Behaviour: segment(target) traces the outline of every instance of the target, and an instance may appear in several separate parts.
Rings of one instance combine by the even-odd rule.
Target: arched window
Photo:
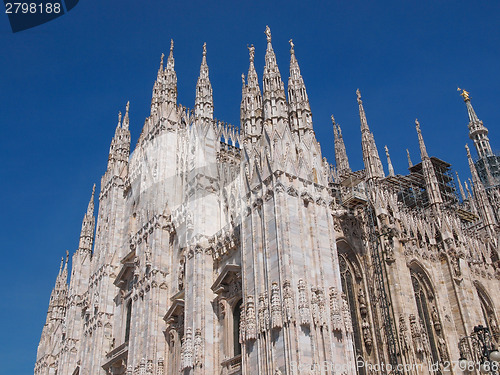
[[[433,291],[431,286],[431,282],[423,270],[414,265],[411,271],[411,279],[419,318],[416,322],[419,331],[421,332],[423,349],[430,357],[429,359],[434,363],[448,361],[449,357],[446,342],[442,331],[442,327]]]
[[[370,354],[372,346],[371,321],[368,313],[367,296],[359,266],[350,259],[347,253],[339,253],[339,265],[341,276],[342,289],[350,311],[353,329],[353,340],[356,359],[358,361],[364,362]],[[363,375],[367,372],[363,367],[357,367],[358,374]],[[346,250],[340,244],[339,250]]]
[[[500,331],[493,307],[492,301],[480,283],[476,281],[474,284],[478,293],[479,298],[482,312],[485,326],[488,327],[494,339],[497,343],[500,341]]]

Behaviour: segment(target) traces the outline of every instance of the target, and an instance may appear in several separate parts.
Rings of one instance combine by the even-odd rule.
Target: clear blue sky
[[[216,117],[238,125],[241,94],[241,73],[248,70],[247,44],[255,43],[257,71],[261,80],[264,63],[265,41],[264,28],[268,23],[273,33],[273,43],[284,82],[288,79],[289,49],[288,40],[292,38],[310,99],[315,129],[324,154],[333,163],[333,139],[330,117],[332,112],[342,127],[352,169],[362,169],[359,120],[355,89],[361,89],[369,123],[381,155],[385,144],[389,147],[396,173],[405,173],[407,166],[405,149],[409,147],[414,163],[420,159],[414,121],[418,116],[429,153],[451,163],[464,179],[469,176],[464,146],[468,140],[466,108],[456,90],[458,85],[470,91],[473,105],[489,130],[493,148],[499,150],[500,50],[500,1],[274,1],[97,1],[81,0],[78,6],[65,16],[33,29],[12,35],[5,14],[0,17],[0,94],[2,214],[0,218],[3,292],[0,311],[0,374],[32,374],[39,339],[60,259],[68,248],[72,254],[77,247],[80,228],[93,183],[99,183],[106,166],[109,144],[117,122],[117,112],[130,100],[132,142],[134,146],[149,108],[152,88],[162,51],[168,53],[170,38],[174,39],[179,102],[188,107],[193,106],[203,42],[207,42],[210,76],[213,87]]]

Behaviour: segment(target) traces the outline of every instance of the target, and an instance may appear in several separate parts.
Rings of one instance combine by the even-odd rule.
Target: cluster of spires
[[[241,130],[246,139],[255,142],[265,130],[262,121],[273,124],[281,118],[289,118],[291,130],[300,135],[312,130],[312,116],[305,86],[295,54],[294,43],[290,39],[290,74],[288,84],[288,103],[272,44],[271,30],[266,26],[267,45],[263,78],[263,96],[261,92],[254,64],[255,46],[249,46],[249,67],[246,79],[242,73]],[[161,55],[160,67],[153,89],[151,108],[151,115],[157,113],[163,104],[177,106],[177,79],[173,54],[174,43],[172,39],[166,67],[164,67],[164,54]],[[103,178],[110,175],[119,175],[128,162],[130,151],[129,102],[127,102],[125,116],[118,114],[118,124],[110,148],[107,171]],[[486,192],[477,172],[468,147],[466,144],[467,155],[473,181],[464,181],[465,192],[457,172],[457,181],[462,199],[471,202],[472,210],[476,213],[482,210],[486,226],[493,226],[494,218],[490,208],[487,204]],[[369,128],[359,89],[356,91],[361,125],[363,158],[367,180],[385,177],[373,134]],[[196,85],[195,116],[207,119],[213,119],[213,95],[206,56],[207,50],[204,42],[200,74]],[[493,154],[487,137],[488,131],[474,111],[467,91],[459,89],[466,105],[469,117],[469,136],[473,140],[480,159]],[[429,200],[432,205],[439,206],[442,201],[435,172],[425,147],[418,120],[415,120],[424,175],[429,193]],[[94,184],[90,201],[83,221],[78,252],[91,253],[95,226],[94,207],[95,184]],[[341,129],[332,116],[337,173],[341,176],[351,172]],[[63,259],[53,292],[54,300],[66,288],[68,255],[63,267]],[[387,146],[384,146],[388,164],[389,176],[394,176],[394,171]],[[475,207],[469,185],[472,189],[477,202],[483,202],[484,207]],[[408,149],[407,154],[409,169],[413,166]]]

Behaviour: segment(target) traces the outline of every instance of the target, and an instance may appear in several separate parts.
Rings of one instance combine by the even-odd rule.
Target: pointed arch
[[[428,347],[423,350],[428,353],[429,358],[435,363],[449,361],[449,353],[442,329],[442,325],[437,306],[438,306],[435,296],[435,288],[430,276],[421,263],[416,260],[412,260],[409,264],[411,278],[417,310],[420,322],[419,329],[424,337],[425,334],[424,345]]]
[[[373,345],[372,332],[372,319],[370,315],[368,297],[364,274],[358,256],[345,238],[339,238],[337,242],[339,265],[343,295],[349,308],[353,327],[353,339],[355,355],[358,361],[366,361],[371,354]],[[364,368],[360,367],[357,370],[358,374],[363,375],[366,373]]]
[[[473,283],[475,287],[479,297],[482,312],[485,326],[488,327],[493,336],[498,343],[500,340],[500,331],[498,326],[498,322],[493,302],[491,298],[484,287],[479,281],[475,280]]]

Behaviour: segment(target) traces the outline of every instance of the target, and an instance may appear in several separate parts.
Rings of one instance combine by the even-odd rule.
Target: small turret
[[[213,93],[211,84],[209,78],[209,69],[207,63],[206,56],[207,52],[206,47],[206,43],[204,43],[203,48],[203,53],[202,62],[200,68],[200,74],[197,83],[196,87],[195,110],[195,116],[206,119],[213,120]]]
[[[368,126],[365,112],[359,89],[356,92],[359,109],[360,120],[361,124],[363,158],[366,174],[368,180],[375,178],[383,178],[384,174],[382,165],[374,139],[373,133],[371,133]]]

